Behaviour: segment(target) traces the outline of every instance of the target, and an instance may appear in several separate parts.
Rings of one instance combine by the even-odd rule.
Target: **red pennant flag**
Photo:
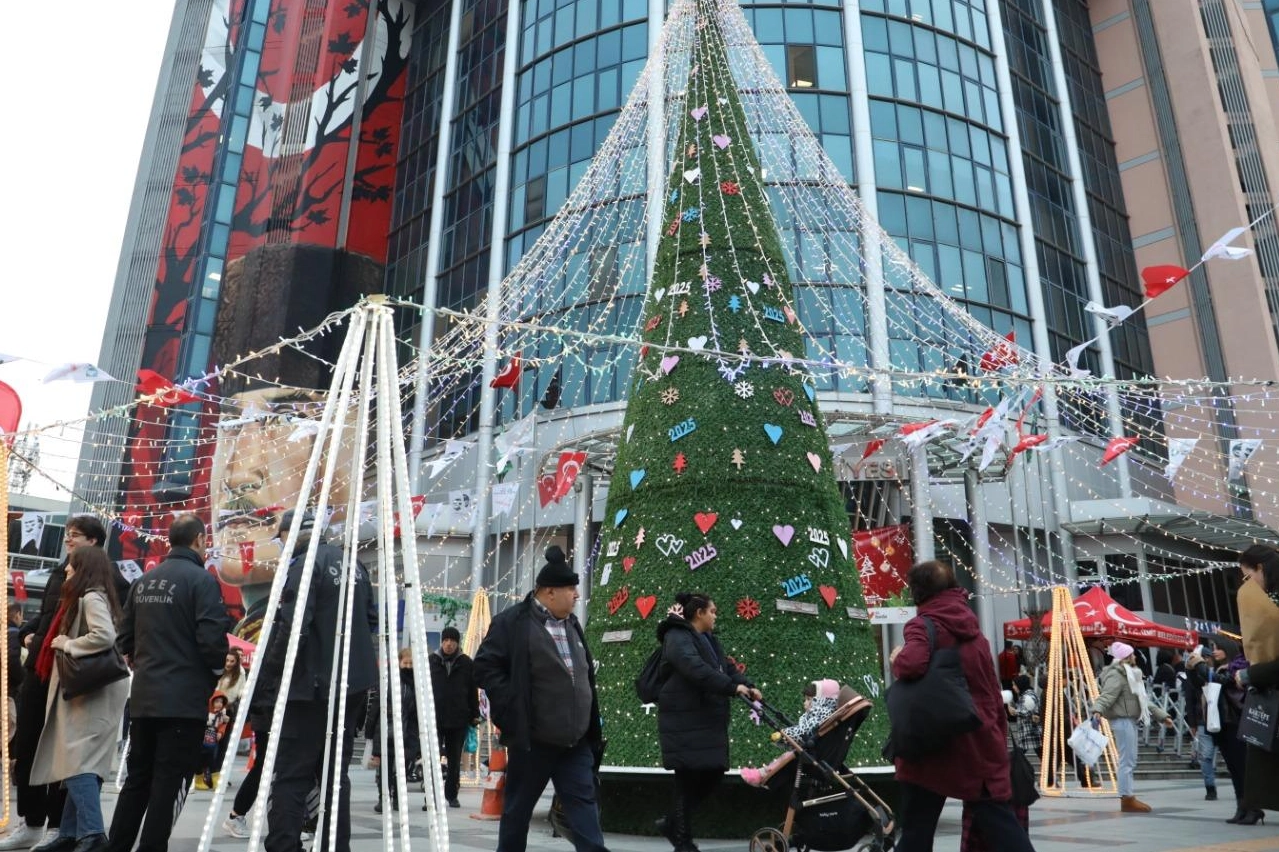
[[[975,423],[973,428],[970,433],[972,435],[976,435],[981,429],[991,418],[995,413],[995,409],[992,407],[988,407],[978,418]]]
[[[139,369],[138,374],[139,382],[136,389],[145,396],[159,395],[151,403],[158,406],[171,406],[195,402],[199,402],[200,398],[183,388],[179,387],[156,372],[149,369]]]
[[[12,584],[14,592],[14,597],[17,602],[24,602],[29,598],[25,584],[25,577],[24,572],[16,572],[12,574]]]
[[[490,382],[490,387],[517,389],[519,385],[522,370],[521,365],[521,352],[516,352],[506,366],[500,370]]]
[[[872,455],[880,450],[885,444],[887,440],[880,438],[871,440],[867,445],[861,457],[862,462]]]
[[[556,474],[547,474],[538,478],[537,485],[540,506],[545,509],[550,503],[554,502],[557,485],[557,479]]]
[[[1030,410],[1042,397],[1043,392],[1042,387],[1037,387],[1028,403],[1023,409],[1016,423],[1016,431],[1019,437],[1023,436],[1024,432],[1024,422],[1027,414]]]
[[[420,514],[427,500],[426,495],[415,495],[410,497],[412,515],[415,523],[417,518]],[[393,532],[393,536],[398,539],[401,535],[401,531],[399,515],[396,512],[395,519],[395,524]]]
[[[989,372],[996,371],[1005,367],[1016,365],[1020,361],[1014,346],[1016,341],[1015,330],[1010,330],[1005,336],[1005,340],[997,343],[992,349],[984,353],[979,362],[979,367],[982,371]]]
[[[1159,265],[1145,268],[1141,272],[1141,276],[1145,285],[1145,295],[1150,298],[1155,298],[1170,289],[1189,274],[1188,270],[1176,265]]]
[[[570,492],[571,488],[587,458],[587,452],[562,452],[559,458],[555,479],[554,501],[558,502]]]
[[[1026,451],[1047,441],[1049,436],[1046,434],[1032,434],[1032,435],[1021,437],[1018,443],[1010,452],[1006,462],[1006,467],[1011,465],[1016,456]]]
[[[7,384],[0,382],[0,431],[7,434],[16,432],[20,423],[22,408],[20,397],[14,389]]]
[[[1117,458],[1126,452],[1138,443],[1139,438],[1135,437],[1124,436],[1111,439],[1108,444],[1102,459],[1100,466],[1104,466]]]

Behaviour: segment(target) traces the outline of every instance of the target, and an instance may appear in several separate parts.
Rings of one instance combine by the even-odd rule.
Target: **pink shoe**
[[[755,768],[747,767],[743,767],[740,771],[741,776],[744,781],[751,786],[760,787],[764,785],[764,779],[760,770]]]

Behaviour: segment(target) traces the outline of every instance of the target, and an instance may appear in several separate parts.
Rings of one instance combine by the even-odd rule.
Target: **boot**
[[[1205,798],[1206,801],[1216,801],[1218,798],[1216,786],[1207,786]]]
[[[1248,815],[1248,811],[1241,805],[1243,804],[1237,802],[1236,813],[1229,819],[1225,821],[1229,824],[1237,824]]]
[[[1121,799],[1121,812],[1126,813],[1150,813],[1152,808],[1139,800],[1134,796],[1123,796]]]

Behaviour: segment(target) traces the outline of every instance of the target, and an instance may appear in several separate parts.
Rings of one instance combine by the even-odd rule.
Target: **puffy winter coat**
[[[728,727],[730,719],[730,700],[739,684],[751,685],[726,659],[718,640],[710,633],[699,635],[687,621],[672,614],[658,626],[657,634],[663,648],[663,659],[669,664],[671,673],[661,690],[658,700],[658,728],[664,768],[678,770],[727,770],[729,765]]]

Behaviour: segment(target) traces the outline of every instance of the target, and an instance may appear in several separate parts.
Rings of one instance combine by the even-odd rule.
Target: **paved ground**
[[[1116,799],[1042,799],[1031,809],[1032,837],[1038,852],[1056,852],[1104,849],[1134,852],[1279,852],[1279,826],[1238,827],[1223,823],[1233,812],[1232,801],[1204,802],[1202,786],[1180,781],[1139,783],[1139,796],[1156,808],[1151,815],[1120,815]],[[353,769],[353,852],[378,852],[392,847],[381,838],[381,817],[372,811],[376,796],[373,771]],[[479,809],[481,790],[463,789],[461,809],[449,809],[450,847],[461,852],[492,851],[496,846],[497,823],[469,819]],[[195,851],[212,793],[194,791],[179,821],[170,850],[180,852]],[[607,841],[611,852],[668,852],[670,846],[661,839],[609,834]],[[530,833],[529,850],[572,850],[566,841],[552,837],[543,807]],[[959,808],[951,804],[944,813],[935,848],[939,852],[958,850]],[[413,849],[430,850],[420,796],[411,817],[414,823]],[[703,852],[726,852],[747,849],[746,841],[707,840],[698,842]],[[221,852],[245,849],[247,841],[232,839],[219,832],[212,848]],[[104,791],[104,810],[109,818],[114,806],[114,791],[110,783]],[[778,815],[763,814],[761,824],[778,819]],[[1228,781],[1221,792],[1228,796]]]

